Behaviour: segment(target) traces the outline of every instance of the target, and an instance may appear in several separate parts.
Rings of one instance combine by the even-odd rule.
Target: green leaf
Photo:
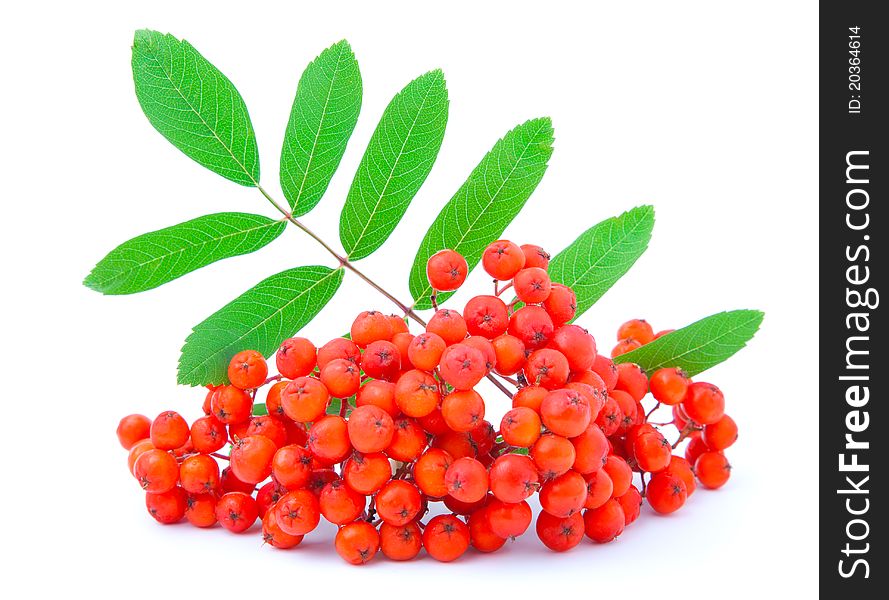
[[[342,40],[322,52],[305,70],[300,78],[285,135],[281,157],[280,178],[283,193],[288,200],[294,216],[301,216],[312,210],[323,196],[341,160],[358,119],[362,98],[362,81],[357,62],[347,41]]]
[[[743,348],[758,330],[765,314],[756,310],[736,310],[714,314],[659,338],[637,349],[614,358],[615,363],[636,363],[649,373],[664,367],[678,367],[690,376],[694,376],[724,361]]]
[[[395,96],[386,109],[368,145],[349,190],[340,221],[340,237],[349,259],[356,260],[367,257],[382,245],[395,228],[428,175],[441,147],[448,115],[448,95],[442,70],[435,70],[418,77]]]
[[[252,415],[255,416],[264,416],[269,415],[267,405],[263,402],[258,402],[253,404]]]
[[[255,186],[259,179],[259,159],[255,135],[245,103],[234,85],[214,66],[186,41],[151,30],[138,30],[135,34],[132,52],[132,67],[136,94],[143,111],[157,131],[193,160],[222,176],[245,186]]]
[[[500,237],[508,225],[524,206],[546,171],[548,159],[552,153],[553,131],[550,118],[538,118],[517,126],[500,139],[475,168],[469,177],[442,210],[424,237],[416,256],[410,273],[409,286],[418,310],[431,308],[429,297],[432,291],[426,276],[426,264],[430,256],[443,249],[454,249],[465,257],[471,270],[478,264],[486,246]],[[440,303],[452,294],[446,293],[438,296]]]
[[[131,294],[152,289],[219,260],[254,252],[277,238],[285,230],[286,222],[273,220],[260,215],[241,213],[218,213],[204,216],[160,230],[144,234],[121,244],[100,261],[84,281],[85,286],[105,294],[114,295]]]
[[[654,224],[654,209],[650,206],[641,206],[592,226],[551,260],[548,271],[553,281],[572,287],[577,297],[577,310],[575,319],[597,302],[632,266],[647,248]]]
[[[268,358],[277,348],[283,340],[295,334],[315,316],[335,294],[343,279],[343,269],[334,270],[321,266],[305,266],[284,271],[265,279],[196,326],[186,340],[179,359],[178,383],[196,386],[227,382],[227,366],[233,354],[246,349],[256,350]]]

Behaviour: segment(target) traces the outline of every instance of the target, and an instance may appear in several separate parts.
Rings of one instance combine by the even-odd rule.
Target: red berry
[[[284,340],[278,350],[276,356],[276,365],[279,373],[288,379],[294,379],[311,374],[317,363],[317,349],[307,338],[295,337]]]
[[[190,430],[186,421],[177,413],[173,411],[165,411],[158,416],[151,424],[150,429],[150,438],[155,447],[162,450],[173,450],[182,446],[188,441],[190,434]]]
[[[331,396],[344,399],[356,394],[360,387],[361,375],[359,366],[352,362],[346,359],[334,359],[325,365],[320,372],[320,381],[327,389]]]
[[[515,538],[525,533],[532,520],[532,511],[528,503],[523,500],[516,503],[508,503],[494,498],[484,510],[484,514],[494,534],[502,538]]]
[[[611,541],[621,534],[625,526],[625,516],[620,504],[613,498],[598,508],[586,510],[583,516],[585,531],[586,535],[597,543],[606,543]]]
[[[532,448],[530,454],[543,479],[551,479],[568,471],[574,463],[576,458],[576,452],[574,446],[567,438],[550,433],[541,436]]]
[[[394,428],[392,440],[385,450],[386,455],[395,460],[406,462],[412,462],[416,460],[427,445],[427,436],[423,429],[415,419],[406,416],[402,416],[394,421]]]
[[[724,450],[729,447],[737,440],[738,434],[738,428],[734,420],[729,416],[724,414],[719,420],[713,423],[705,425],[702,434],[703,440],[711,450]]]
[[[509,322],[509,318],[506,304],[497,296],[481,295],[468,300],[463,313],[469,334],[492,339],[506,332]]]
[[[631,338],[637,341],[642,345],[649,343],[654,339],[654,333],[650,324],[646,321],[642,319],[635,319],[626,322],[621,325],[618,330],[617,337],[618,341],[629,339]]]
[[[417,370],[412,370],[403,374],[396,383],[394,393],[397,406],[405,415],[412,417],[423,417],[433,412],[438,406],[441,398],[438,381],[428,372]]]
[[[495,353],[495,363],[494,368],[496,372],[502,375],[507,376],[513,375],[522,369],[526,360],[524,343],[518,338],[512,335],[504,334],[493,339],[492,343]]]
[[[624,459],[614,455],[609,455],[603,468],[612,480],[614,497],[623,496],[632,485],[633,471]]]
[[[583,538],[584,532],[584,520],[580,513],[575,513],[567,517],[557,517],[546,512],[542,511],[538,516],[536,524],[536,533],[544,545],[551,550],[558,552],[566,551],[578,545]]]
[[[694,471],[702,485],[710,489],[717,489],[723,486],[728,480],[730,476],[731,466],[722,452],[711,451],[702,453],[695,462]]]
[[[470,532],[470,543],[476,550],[486,553],[493,552],[501,548],[505,544],[506,539],[496,534],[493,530],[487,517],[487,507],[483,507],[471,513],[469,517],[468,524]]]
[[[290,535],[304,535],[312,531],[318,524],[320,520],[320,507],[318,499],[313,493],[307,490],[294,490],[286,494],[278,501],[273,510],[277,523],[282,530]]]
[[[256,501],[250,495],[240,492],[230,492],[223,495],[218,501],[216,507],[216,518],[223,527],[234,533],[240,533],[249,529],[258,518],[258,507]]]
[[[178,522],[185,516],[187,507],[187,495],[184,490],[178,487],[175,487],[167,491],[159,493],[146,493],[146,508],[153,518],[162,524],[170,524]]]
[[[440,361],[442,354],[447,346],[444,340],[438,334],[430,332],[425,332],[415,337],[408,348],[408,357],[413,366],[421,370],[431,372],[437,367]]]
[[[181,487],[190,494],[201,494],[215,492],[219,486],[220,476],[219,467],[216,461],[210,456],[199,454],[186,458],[179,467],[180,472],[179,477]]]
[[[591,509],[597,508],[601,506],[611,498],[613,491],[613,484],[609,475],[603,468],[584,477],[587,485],[587,495],[584,504],[584,508]]]
[[[409,560],[417,556],[422,548],[422,533],[419,526],[414,522],[401,526],[394,526],[385,522],[380,525],[379,533],[380,539],[380,549],[389,560],[404,561]]]
[[[630,486],[623,495],[615,497],[623,510],[625,526],[628,526],[638,518],[641,512],[642,498],[641,494],[635,486]]]
[[[312,454],[306,449],[297,445],[287,445],[277,450],[272,461],[272,473],[276,481],[286,488],[292,490],[305,486],[308,482],[312,472]]]
[[[678,368],[661,368],[654,372],[649,381],[650,390],[653,396],[657,401],[670,406],[677,405],[685,399],[690,382],[687,376]]]
[[[611,354],[611,358],[616,358],[633,350],[640,348],[643,344],[632,338],[619,341],[612,349]]]
[[[281,405],[286,416],[295,421],[302,423],[315,421],[324,414],[330,398],[330,394],[326,386],[320,380],[310,377],[300,377],[288,383],[281,395]]]
[[[227,425],[237,424],[246,422],[250,417],[252,412],[253,400],[250,394],[232,385],[227,385],[221,387],[214,391],[211,397],[211,412],[219,421]]]
[[[349,438],[353,448],[363,453],[381,452],[391,443],[394,433],[394,422],[390,415],[376,406],[362,406],[353,410],[348,421],[348,428]]]
[[[314,422],[308,432],[307,447],[318,459],[328,464],[340,462],[348,456],[352,449],[348,434],[346,420],[336,415],[328,415]]]
[[[468,273],[468,266],[465,258],[454,250],[446,249],[438,252],[430,257],[427,263],[427,277],[433,289],[440,291],[452,291],[458,289],[464,282]]]
[[[715,386],[709,383],[697,382],[690,385],[683,406],[685,412],[691,420],[701,425],[708,425],[713,424],[720,420],[724,414],[725,402],[722,392]]]
[[[478,460],[468,457],[464,457],[456,460],[448,467],[445,476],[445,482],[448,494],[460,501],[470,503],[483,499],[488,491],[488,474],[484,466]]]
[[[563,325],[554,332],[552,343],[555,349],[561,352],[567,358],[571,372],[585,371],[591,368],[597,356],[597,348],[594,338],[584,329],[576,325]]]
[[[685,503],[687,496],[687,492],[685,484],[682,479],[677,476],[664,472],[654,474],[646,487],[646,498],[653,509],[660,514],[668,514],[676,511]]]
[[[426,332],[434,333],[441,337],[447,345],[455,344],[461,341],[467,336],[468,328],[465,319],[459,312],[448,309],[439,309],[426,325]]]
[[[485,271],[493,278],[500,281],[507,281],[513,278],[525,265],[525,255],[521,248],[512,242],[505,240],[499,240],[490,244],[485,250],[482,256],[482,264]]]
[[[576,316],[577,308],[577,301],[575,293],[570,287],[553,282],[549,296],[544,301],[543,305],[555,325],[560,326],[571,321]]]
[[[244,390],[257,388],[265,382],[268,374],[268,366],[262,354],[253,350],[245,350],[234,355],[231,360],[228,367],[228,376],[231,384],[240,389]]]
[[[448,490],[445,475],[453,461],[448,452],[437,448],[430,448],[416,460],[413,471],[414,479],[421,491],[432,498],[441,498],[448,494]]]
[[[188,495],[186,502],[185,516],[189,523],[197,527],[204,528],[214,526],[217,522],[215,511],[216,511],[217,498],[215,494],[209,493],[208,494]]]
[[[375,406],[385,411],[393,418],[399,415],[400,411],[395,400],[395,384],[389,381],[375,380],[371,380],[364,384],[359,390],[356,397],[356,406]]]
[[[518,299],[528,304],[538,304],[544,302],[550,294],[552,283],[550,278],[545,269],[537,267],[527,267],[519,271],[515,276],[513,286]]]
[[[119,442],[124,449],[129,450],[138,442],[149,437],[152,422],[148,417],[138,414],[133,414],[124,417],[120,421],[116,431]]]
[[[534,350],[546,346],[552,338],[554,330],[553,321],[547,312],[539,306],[529,305],[523,307],[514,313],[510,318],[508,329],[509,334],[519,338],[524,344],[526,349]]]
[[[505,454],[500,456],[493,462],[489,474],[489,483],[490,489],[495,497],[502,502],[515,503],[521,502],[537,491],[540,485],[537,470],[533,461],[527,456],[515,454]]]
[[[457,389],[443,398],[441,408],[442,416],[449,427],[453,430],[459,432],[470,432],[484,420],[485,410],[485,404],[480,395],[472,389],[466,390]]]
[[[482,380],[487,372],[485,356],[477,349],[462,343],[457,343],[447,348],[442,355],[439,370],[443,380],[458,390],[470,390]]]
[[[133,472],[144,491],[152,493],[164,493],[174,488],[178,482],[179,476],[179,467],[174,457],[166,451],[158,449],[148,449],[140,454],[134,463]]]
[[[644,471],[654,473],[665,470],[669,464],[672,455],[670,443],[658,432],[644,433],[635,438],[632,445],[633,454],[640,468]]]
[[[330,361],[337,359],[343,359],[351,361],[355,364],[359,363],[361,356],[361,352],[358,346],[353,341],[343,338],[334,338],[318,350],[317,359],[317,365],[319,370],[324,368]]]
[[[546,512],[558,517],[567,517],[581,510],[587,498],[587,484],[583,476],[572,470],[570,470],[544,483],[540,490],[540,499],[541,505]]]
[[[582,474],[587,474],[600,470],[604,464],[609,449],[608,440],[598,425],[592,423],[584,432],[570,440],[575,449],[575,460],[572,468]]]
[[[439,515],[430,519],[424,530],[422,538],[423,544],[430,556],[441,562],[450,562],[460,557],[468,548],[470,540],[470,534],[468,526],[455,515]]]
[[[243,437],[234,445],[230,458],[230,465],[235,476],[243,482],[256,484],[266,479],[272,473],[272,464],[277,448],[271,440],[261,435]]]
[[[285,532],[278,524],[276,514],[274,510],[268,510],[263,517],[262,524],[262,533],[263,541],[278,549],[286,549],[294,547],[301,543],[304,536],[300,535],[291,535]]]
[[[567,382],[569,371],[569,364],[564,354],[557,350],[546,348],[542,348],[531,353],[524,368],[524,373],[527,380],[534,385],[539,385],[549,390],[553,390],[564,387]]]
[[[344,464],[342,468],[342,475],[347,485],[357,492],[366,495],[372,495],[382,488],[385,483],[391,479],[392,471],[389,459],[383,453],[375,453],[363,454],[356,451]]]
[[[376,495],[376,509],[380,518],[387,523],[397,526],[402,526],[412,522],[419,513],[422,506],[422,499],[419,491],[415,485],[403,480],[392,480],[385,484]]]
[[[525,257],[525,268],[537,267],[546,270],[548,267],[551,256],[539,246],[531,244],[525,244],[520,247]]]
[[[319,496],[319,511],[331,523],[341,525],[352,522],[359,517],[366,510],[367,500],[365,496],[349,487],[342,479],[336,479],[324,485]]]
[[[500,432],[505,442],[512,446],[528,448],[534,444],[540,436],[542,423],[537,412],[531,408],[524,406],[519,406],[507,412],[501,421]]]
[[[634,363],[624,363],[617,365],[618,373],[618,379],[615,386],[615,390],[625,391],[637,402],[641,401],[647,393],[649,388],[649,383],[645,373],[640,366]]]
[[[359,347],[364,348],[376,341],[389,341],[394,333],[390,319],[382,313],[377,311],[364,311],[357,316],[352,325],[350,332],[351,340]]]
[[[566,389],[549,392],[543,400],[540,411],[543,424],[554,433],[567,437],[573,437],[579,435],[585,431],[591,422],[591,408],[586,398],[576,391]]]
[[[376,379],[392,380],[401,370],[401,356],[398,347],[390,341],[382,340],[369,343],[362,357],[361,367],[369,377]]]
[[[207,415],[194,421],[191,427],[190,434],[191,440],[194,445],[195,450],[201,453],[208,454],[219,450],[224,447],[227,441],[227,435],[225,425],[211,415]]]

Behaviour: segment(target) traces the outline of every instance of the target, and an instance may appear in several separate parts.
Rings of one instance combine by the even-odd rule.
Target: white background
[[[20,3],[2,18],[4,215],[2,219],[4,396],[2,452],[3,596],[28,597],[82,590],[93,596],[197,598],[348,592],[355,597],[449,597],[566,592],[736,598],[752,592],[814,597],[817,577],[817,266],[817,18],[813,2],[594,3],[573,11],[546,3],[450,2],[445,9],[419,3],[313,3],[311,7],[157,1],[108,5]],[[360,570],[346,566],[331,550],[332,528],[323,528],[290,553],[261,546],[258,536],[157,525],[149,518],[113,431],[123,414],[176,408],[191,419],[199,415],[202,392],[175,386],[177,353],[190,327],[267,275],[298,264],[332,264],[327,255],[294,229],[257,254],[222,262],[143,295],[105,298],[79,285],[96,260],[125,239],[210,212],[240,210],[275,215],[257,192],[222,179],[184,157],[149,126],[133,95],[129,61],[133,29],[156,28],[187,38],[235,82],[247,102],[259,141],[264,185],[278,195],[276,162],[298,75],[319,50],[346,36],[360,60],[365,89],[361,118],[327,196],[305,222],[336,244],[338,215],[352,175],[383,107],[407,81],[433,67],[445,69],[451,101],[447,134],[435,167],[388,244],[360,265],[402,298],[407,298],[407,272],[425,228],[497,137],[529,117],[552,116],[557,147],[544,180],[506,236],[558,251],[588,226],[642,203],[656,205],[654,241],[634,269],[581,320],[609,350],[619,323],[644,316],[658,328],[678,327],[725,308],[764,309],[765,325],[747,349],[706,375],[723,389],[742,436],[728,454],[735,468],[730,483],[719,492],[697,492],[683,511],[664,519],[646,512],[616,543],[598,547],[586,541],[567,555],[548,553],[531,533],[492,557],[470,553],[456,563],[442,566],[427,558],[403,565],[380,559]],[[339,335],[360,309],[392,307],[348,273],[342,292],[304,332],[315,340]],[[489,394],[489,414],[498,420],[505,403]],[[485,278],[477,271],[466,286],[480,290]]]

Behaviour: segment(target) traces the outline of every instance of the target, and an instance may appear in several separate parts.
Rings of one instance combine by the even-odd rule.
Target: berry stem
[[[219,453],[215,453],[215,452],[209,455],[223,460],[230,461],[230,456]]]

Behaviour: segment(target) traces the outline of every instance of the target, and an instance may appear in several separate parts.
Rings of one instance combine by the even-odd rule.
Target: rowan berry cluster
[[[177,412],[165,411],[152,421],[142,415],[125,416],[118,428],[119,441],[129,452],[129,468],[145,492],[148,512],[162,524],[187,520],[200,528],[218,524],[235,533],[245,532],[260,519],[263,541],[276,548],[293,548],[324,519],[338,526],[334,548],[348,563],[363,564],[380,552],[392,560],[411,560],[423,550],[438,561],[452,561],[472,547],[481,552],[494,552],[529,529],[534,517],[528,498],[537,493],[542,510],[536,517],[535,534],[550,549],[563,552],[579,544],[585,535],[599,544],[613,540],[640,515],[643,496],[658,514],[680,509],[699,482],[710,489],[722,486],[730,474],[723,451],[738,437],[734,421],[724,413],[724,395],[712,384],[692,381],[676,368],[661,369],[649,374],[633,363],[617,364],[598,352],[593,336],[572,322],[577,308],[573,290],[549,279],[549,255],[538,247],[497,240],[486,249],[481,263],[494,282],[494,293],[471,298],[462,312],[438,308],[421,333],[413,335],[402,317],[367,310],[356,317],[348,337],[335,338],[318,348],[306,338],[285,339],[275,357],[278,374],[270,376],[264,356],[250,349],[234,355],[228,369],[230,384],[211,388],[204,402],[204,415],[189,425]],[[429,281],[438,293],[457,289],[467,277],[467,262],[457,253],[448,249],[433,256],[426,267]],[[486,402],[476,388],[487,377],[504,390],[513,385],[512,406],[496,426],[486,420]],[[671,405],[679,439],[672,445],[649,418],[642,403],[649,391],[657,405]],[[614,357],[656,337],[647,322],[635,319],[620,327]],[[267,386],[264,406],[255,404],[257,391]],[[684,459],[672,451],[688,437]],[[508,303],[501,298],[510,288],[515,297]]]

